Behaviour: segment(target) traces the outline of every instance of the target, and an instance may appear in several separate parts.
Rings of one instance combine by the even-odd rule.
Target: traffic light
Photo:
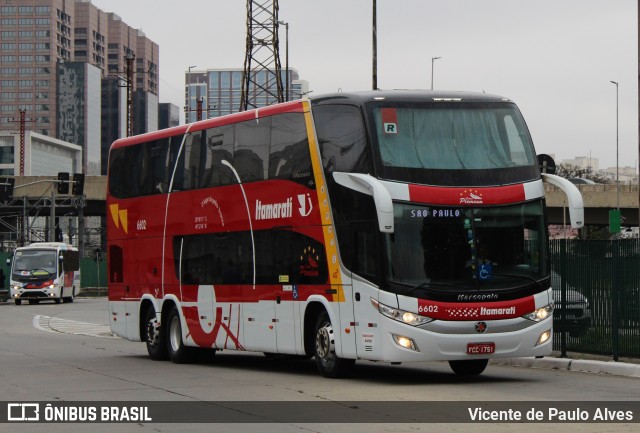
[[[69,180],[70,176],[68,172],[59,172],[58,174],[57,191],[58,194],[68,194],[69,192]]]
[[[75,173],[73,176],[73,182],[72,191],[73,195],[81,195],[83,194],[84,186],[85,175],[81,173]]]

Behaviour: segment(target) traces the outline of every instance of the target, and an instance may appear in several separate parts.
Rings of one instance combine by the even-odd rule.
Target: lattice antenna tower
[[[241,106],[241,111],[268,105],[284,101],[281,71],[282,71],[279,53],[278,22],[278,0],[247,0],[247,28],[246,51],[244,66]]]

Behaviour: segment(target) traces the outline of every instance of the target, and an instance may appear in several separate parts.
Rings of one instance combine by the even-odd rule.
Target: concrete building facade
[[[31,131],[26,131],[25,135],[24,176],[53,176],[60,172],[79,173],[82,166],[82,148],[77,145]],[[6,131],[0,131],[0,175],[7,176],[14,176],[19,173],[20,165],[20,136]]]

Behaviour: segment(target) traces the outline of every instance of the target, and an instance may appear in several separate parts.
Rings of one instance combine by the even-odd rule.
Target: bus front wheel
[[[153,360],[166,360],[168,356],[167,353],[166,343],[162,337],[160,324],[158,322],[154,308],[151,307],[147,309],[145,316],[145,338],[148,355]]]
[[[448,361],[451,368],[456,375],[465,376],[472,376],[481,374],[485,369],[488,363],[488,359],[480,359],[476,360],[468,360]]]
[[[349,374],[353,367],[355,360],[351,359],[342,359],[337,356],[335,350],[335,337],[333,328],[328,313],[324,310],[317,319],[315,330],[315,341],[314,354],[317,367],[319,371],[324,377],[333,378],[343,377]]]
[[[180,316],[177,307],[173,307],[167,316],[165,333],[166,337],[166,344],[168,355],[172,362],[180,364],[191,362],[195,357],[196,352],[194,348],[185,346],[182,337]]]

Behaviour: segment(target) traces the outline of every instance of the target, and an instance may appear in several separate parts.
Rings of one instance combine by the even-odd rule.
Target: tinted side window
[[[184,178],[183,189],[196,189],[199,185],[199,180],[204,169],[206,149],[206,145],[205,141],[206,136],[204,131],[198,131],[188,135],[185,143],[183,164],[184,170]]]
[[[230,168],[221,163],[225,160],[230,163],[233,161],[234,149],[235,125],[207,129],[205,139],[206,143],[205,160],[205,167],[198,185],[203,188],[232,184],[237,182]]]
[[[114,283],[123,283],[123,255],[122,248],[113,244],[109,248],[109,256],[108,260],[109,272],[109,282]]]
[[[303,113],[288,113],[274,116],[272,120],[271,142],[269,158],[269,179],[284,179],[294,181],[307,186],[313,186],[312,170],[305,122]]]
[[[128,198],[168,192],[170,179],[173,172],[175,161],[183,136],[175,136],[117,149],[111,151],[109,166],[109,191],[115,198]]]
[[[233,232],[175,237],[173,242],[176,274],[184,284],[253,284],[252,246],[250,232]],[[256,284],[326,284],[328,277],[328,269],[326,261],[326,255],[323,244],[303,234],[287,230],[266,230],[253,232],[256,251]]]
[[[257,121],[253,121],[243,122],[236,125],[236,141],[233,158],[233,165],[243,183],[253,181],[262,180],[267,178],[267,168],[270,142],[271,122],[271,118],[262,118]]]
[[[329,173],[335,171],[369,173],[373,172],[370,153],[368,149],[366,136],[361,112],[357,107],[342,105],[328,105],[324,106],[315,106],[313,110],[314,120],[320,148],[324,170]]]

